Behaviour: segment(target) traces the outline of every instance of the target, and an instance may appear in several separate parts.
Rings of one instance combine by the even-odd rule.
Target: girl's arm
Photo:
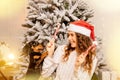
[[[42,68],[42,75],[43,77],[47,77],[51,76],[53,72],[57,69],[57,67],[60,62],[62,58],[62,54],[64,53],[63,50],[63,46],[59,46],[61,47],[58,47],[54,53],[55,54],[51,57],[52,56],[47,56],[44,60],[44,62]]]

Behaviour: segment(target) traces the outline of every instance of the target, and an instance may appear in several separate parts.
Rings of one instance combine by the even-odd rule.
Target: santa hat
[[[68,28],[68,30],[72,31],[83,34],[84,35],[89,37],[93,40],[93,44],[96,44],[97,46],[97,42],[95,40],[94,28],[95,27],[90,24],[82,20],[78,20],[78,21],[71,22]]]

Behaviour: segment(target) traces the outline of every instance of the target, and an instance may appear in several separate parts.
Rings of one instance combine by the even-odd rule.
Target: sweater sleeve
[[[54,53],[53,57],[52,58],[47,56],[44,60],[42,68],[42,73],[41,73],[43,77],[47,77],[51,76],[53,72],[57,69],[57,67],[61,61],[63,53],[64,53],[64,49],[63,51],[64,47],[63,46],[59,46],[61,47],[58,47]]]

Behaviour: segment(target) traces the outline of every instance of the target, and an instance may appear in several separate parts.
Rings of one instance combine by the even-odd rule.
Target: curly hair
[[[75,34],[77,37],[76,36],[77,40],[77,41],[76,45],[77,44],[76,48],[72,48],[70,43],[63,49],[65,49],[65,53],[63,57],[63,61],[67,61],[69,57],[71,51],[72,52],[74,50],[76,50],[77,54],[78,57],[81,53],[86,51],[92,44],[92,42],[90,38],[86,36],[79,33],[75,33]],[[82,65],[82,66],[84,69],[85,70],[89,72],[90,74],[92,67],[93,60],[92,62],[93,55],[94,57],[95,55],[95,50],[94,52],[90,50],[88,53],[88,55],[86,57],[85,61]]]

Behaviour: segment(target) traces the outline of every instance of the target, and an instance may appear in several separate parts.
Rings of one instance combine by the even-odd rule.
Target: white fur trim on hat
[[[89,37],[90,37],[90,35],[91,31],[83,26],[79,26],[72,24],[70,24],[68,28],[68,30],[73,31],[79,33],[80,33]]]

